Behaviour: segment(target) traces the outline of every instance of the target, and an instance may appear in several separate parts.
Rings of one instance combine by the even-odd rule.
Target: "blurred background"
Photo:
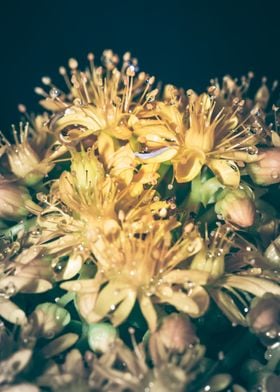
[[[87,53],[92,50],[99,59],[104,48],[110,48],[120,55],[129,50],[139,61],[140,68],[165,83],[171,83],[186,88],[191,88],[200,91],[208,85],[210,79],[228,74],[239,77],[253,70],[258,82],[265,74],[270,84],[280,76],[279,43],[280,38],[278,1],[189,1],[185,0],[153,1],[121,0],[109,1],[82,0],[32,1],[15,1],[11,0],[7,3],[2,0],[0,8],[0,47],[1,51],[0,74],[0,129],[6,133],[10,130],[10,123],[17,123],[21,117],[16,108],[19,103],[25,103],[29,112],[41,110],[37,104],[38,98],[34,92],[34,87],[40,85],[40,77],[48,75],[57,83],[60,79],[57,71],[59,66],[66,65],[69,57],[76,57],[82,65],[86,64]]]

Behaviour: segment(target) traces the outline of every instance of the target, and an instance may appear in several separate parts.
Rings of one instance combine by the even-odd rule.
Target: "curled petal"
[[[260,277],[253,277],[229,275],[223,279],[223,284],[248,292],[256,296],[260,297],[267,293],[271,293],[276,295],[280,295],[280,287],[279,285],[268,280]]]
[[[210,290],[210,294],[218,306],[231,322],[244,326],[246,326],[246,320],[245,318],[240,311],[232,298],[226,293],[220,290]]]
[[[175,177],[178,183],[182,183],[192,181],[200,172],[202,167],[205,162],[205,155],[202,151],[193,149],[194,150],[187,150],[184,155],[179,162],[177,160],[174,160],[174,167]]]
[[[210,159],[207,164],[209,167],[217,177],[220,182],[224,185],[234,187],[234,188],[238,187],[238,186],[240,182],[240,173],[238,168],[234,161],[230,161],[219,159]]]
[[[128,316],[131,312],[136,300],[136,292],[133,290],[128,290],[126,296],[123,301],[119,304],[117,308],[114,312],[111,317],[111,320],[114,326],[117,326],[124,322]]]

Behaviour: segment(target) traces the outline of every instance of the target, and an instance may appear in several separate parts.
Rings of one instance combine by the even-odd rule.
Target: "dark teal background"
[[[207,85],[210,78],[228,73],[238,77],[252,69],[259,79],[266,74],[271,82],[280,76],[280,38],[278,1],[185,1],[181,0],[159,1],[112,1],[74,0],[41,1],[1,1],[0,12],[0,128],[6,133],[11,123],[20,120],[16,105],[21,102],[26,104],[29,111],[37,110],[37,98],[32,89],[40,83],[40,77],[44,75],[52,76],[57,82],[57,70],[59,66],[67,63],[67,59],[72,56],[77,57],[84,64],[88,51],[93,51],[99,57],[104,48],[110,48],[122,55],[128,49],[139,59],[140,67],[164,82],[171,82],[186,88],[202,89]]]

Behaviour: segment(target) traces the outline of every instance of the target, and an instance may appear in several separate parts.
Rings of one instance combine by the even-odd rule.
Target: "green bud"
[[[98,352],[103,353],[107,352],[117,339],[117,333],[116,329],[110,324],[108,323],[91,323],[93,324],[89,324],[88,337],[88,342],[90,347],[94,352]]]

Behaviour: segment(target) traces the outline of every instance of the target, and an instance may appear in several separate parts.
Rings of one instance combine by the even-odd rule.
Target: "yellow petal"
[[[67,262],[66,266],[63,270],[61,274],[59,274],[59,278],[64,279],[62,280],[67,280],[72,278],[79,272],[83,265],[83,260],[82,256],[77,254],[74,254],[70,256]]]
[[[5,287],[9,287],[9,285],[10,285],[14,286],[15,292],[15,293],[19,291],[25,293],[39,293],[44,292],[52,288],[52,284],[46,280],[42,279],[35,279],[30,277],[10,276],[12,277],[6,276],[5,278],[1,279],[0,284],[0,290],[5,290]]]
[[[104,162],[106,166],[108,166],[113,155],[115,151],[114,141],[112,137],[104,132],[101,132],[98,137],[97,146],[98,144],[98,150],[103,162]]]
[[[163,279],[165,283],[166,282],[173,284],[183,284],[188,282],[192,282],[196,284],[203,285],[207,283],[209,275],[209,273],[204,271],[192,270],[183,270],[177,269],[165,274]]]
[[[94,309],[98,293],[97,290],[96,292],[88,293],[77,293],[75,301],[76,301],[76,305],[81,316],[88,322],[92,322],[101,320],[101,317],[97,315],[94,311]]]
[[[219,289],[217,290],[214,289],[209,291],[211,296],[225,315],[226,315],[231,322],[241,325],[246,326],[246,320],[236,305],[234,301],[229,295]]]
[[[106,127],[105,132],[111,136],[121,140],[127,140],[131,137],[132,133],[127,127],[123,126],[115,126],[117,127],[107,128]]]
[[[1,299],[0,308],[0,313],[1,317],[13,324],[16,324],[21,325],[26,323],[27,319],[24,312],[16,305],[11,301],[5,299]]]
[[[229,286],[251,293],[256,296],[260,297],[267,293],[271,293],[276,295],[280,295],[280,286],[277,284],[266,279],[259,277],[250,277],[235,275],[231,275],[226,277],[222,280],[223,284]]]
[[[173,292],[173,294],[165,297],[161,296],[160,297],[161,302],[165,303],[169,303],[169,304],[174,306],[178,311],[181,311],[193,317],[198,317],[202,314],[200,310],[199,306],[191,297],[186,294],[182,292],[178,291],[179,292]]]
[[[202,166],[205,162],[205,155],[202,151],[193,149],[185,151],[180,161],[174,160],[174,167],[175,177],[178,183],[182,183],[191,181],[200,173]]]
[[[217,177],[220,182],[224,185],[234,187],[238,187],[240,182],[240,173],[238,168],[234,161],[230,161],[219,159],[212,159],[207,162],[207,164],[209,167]]]
[[[136,292],[132,290],[128,290],[124,299],[118,306],[116,310],[114,312],[111,317],[111,320],[114,326],[118,326],[124,322],[131,312],[136,300]]]
[[[134,128],[134,134],[141,138],[146,139],[148,145],[152,147],[160,147],[160,144],[156,143],[162,143],[166,146],[166,141],[171,141],[176,142],[176,134],[168,129],[166,126],[159,121],[155,120],[149,120],[148,122],[144,120],[138,121]]]
[[[104,317],[111,311],[113,312],[120,303],[126,298],[129,293],[129,290],[123,286],[121,286],[116,283],[112,283],[110,282],[102,289],[97,298],[96,304],[94,310],[100,317]]]
[[[98,292],[99,288],[102,283],[101,279],[96,278],[94,279],[83,279],[64,282],[60,285],[60,287],[68,291],[70,291],[82,293],[93,293]]]
[[[141,310],[142,313],[147,322],[150,331],[153,332],[156,330],[157,326],[157,315],[153,304],[150,298],[151,297],[145,296],[147,295],[142,295],[139,299],[139,303]]]

